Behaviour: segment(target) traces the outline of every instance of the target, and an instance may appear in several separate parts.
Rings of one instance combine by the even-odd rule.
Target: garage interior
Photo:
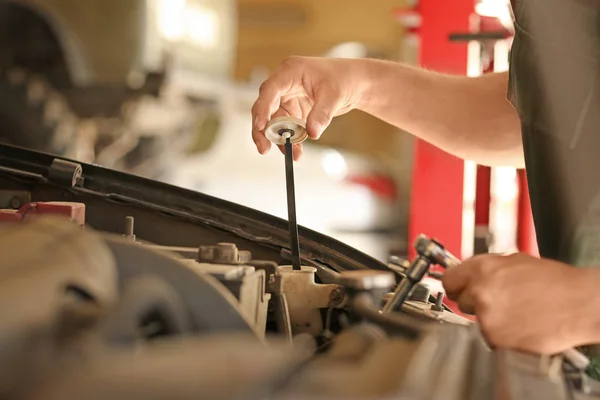
[[[531,399],[510,385],[523,385],[547,399],[595,398],[600,389],[584,379],[578,353],[551,358],[487,348],[476,326],[477,319],[444,296],[441,278],[446,270],[477,254],[522,252],[539,258],[525,169],[488,167],[458,158],[358,109],[335,118],[319,140],[305,139],[303,158],[293,164],[295,228],[291,222],[289,176],[284,155],[275,149],[260,156],[252,140],[252,108],[263,82],[290,56],[387,59],[444,73],[473,77],[507,70],[515,31],[507,0],[13,0],[0,2],[0,225],[6,239],[0,247],[0,298],[7,312],[0,316],[0,343],[6,362],[0,362],[0,399],[142,398],[287,399],[298,398],[344,398],[485,399],[502,386],[507,399]],[[31,291],[39,293],[39,305],[33,305]],[[299,229],[299,243],[294,245],[294,229]]]

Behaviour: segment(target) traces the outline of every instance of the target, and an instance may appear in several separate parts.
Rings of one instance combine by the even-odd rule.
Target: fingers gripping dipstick
[[[268,140],[277,145],[285,145],[286,139],[282,134],[282,132],[290,132],[290,140],[292,144],[298,144],[303,142],[308,136],[306,129],[305,122],[299,119],[292,117],[278,117],[271,120],[265,128],[265,135]]]
[[[272,120],[268,125],[265,131],[266,137],[272,142],[279,145],[284,145],[285,155],[286,188],[287,192],[288,223],[289,225],[290,245],[292,257],[292,265],[294,270],[301,270],[299,238],[296,215],[295,192],[293,165],[293,144],[300,143],[306,139],[307,135],[303,121],[290,117],[280,117]]]

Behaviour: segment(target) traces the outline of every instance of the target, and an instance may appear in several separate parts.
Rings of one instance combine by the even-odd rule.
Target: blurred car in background
[[[322,146],[309,140],[304,143],[304,152],[301,160],[294,164],[298,224],[326,234],[351,245],[366,253],[382,260],[388,259],[390,231],[396,228],[400,218],[398,211],[396,183],[387,170],[377,161],[364,155]],[[275,146],[264,156],[259,155],[251,138],[251,106],[259,90],[251,86],[230,85],[221,90],[221,123],[212,140],[201,154],[183,159],[173,153],[172,161],[161,180],[246,206],[286,219],[287,215],[284,157]]]
[[[236,0],[7,0],[0,3],[0,141],[126,170],[133,168],[142,161],[159,155],[164,145],[178,146],[179,141],[190,142],[185,137],[195,134],[202,118],[214,109],[215,84],[230,79],[235,51],[236,25]],[[155,174],[161,163],[147,163],[147,175]]]
[[[7,0],[0,3],[0,141],[117,169],[190,188],[285,218],[287,211],[283,157],[276,149],[263,158],[258,155],[250,136],[250,107],[256,96],[259,79],[245,86],[232,82],[237,32],[237,0]],[[380,163],[363,155],[307,143],[303,161],[295,165],[298,220],[300,224],[336,238],[380,259],[388,258],[388,231],[396,227],[398,219],[396,182]],[[365,50],[350,43],[327,55],[348,57],[349,48],[354,56],[364,56]]]

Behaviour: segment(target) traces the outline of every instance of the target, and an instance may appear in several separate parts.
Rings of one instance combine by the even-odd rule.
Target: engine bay
[[[300,227],[301,269],[292,268],[286,221],[219,199],[139,177],[10,146],[0,145],[0,218],[1,240],[0,285],[4,312],[0,314],[0,398],[11,399],[293,399],[308,398],[331,399],[585,399],[600,398],[600,385],[586,376],[582,368],[564,356],[538,356],[488,347],[474,322],[450,311],[422,280],[425,275],[436,277],[422,257],[443,265],[442,244],[422,235],[415,244],[419,258],[409,263],[382,263],[326,236]]]

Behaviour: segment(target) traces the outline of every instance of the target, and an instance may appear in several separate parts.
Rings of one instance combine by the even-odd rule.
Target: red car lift
[[[453,254],[463,257],[471,254],[462,254],[465,172],[465,163],[433,146],[417,139],[415,143],[409,222],[409,243],[419,234],[425,233],[442,241]],[[418,55],[417,64],[436,71],[463,75],[467,74],[468,56],[467,41],[450,41],[449,37],[459,32],[469,34],[473,28],[471,19],[475,11],[475,0],[417,0],[412,8],[396,10],[396,17],[407,27],[407,36],[418,45]],[[487,250],[483,246],[490,222],[491,182],[491,169],[478,165],[475,202],[475,253]],[[518,197],[517,246],[519,250],[537,256],[537,248],[524,171],[518,171],[519,191]],[[482,18],[480,22],[480,32],[473,32],[488,40],[500,39],[508,37],[501,26],[491,18]],[[415,256],[414,252],[409,254],[410,259]]]
[[[462,238],[464,162],[457,158],[421,140],[416,140],[415,144],[409,222],[409,241],[412,243],[419,233],[423,233],[441,240],[452,254],[462,257]],[[474,12],[474,0],[420,0],[412,10],[397,10],[397,18],[404,18],[409,14],[415,15],[420,23],[411,30],[419,37],[418,64],[430,69],[442,72],[465,75],[467,71],[467,43],[451,43],[448,38],[452,32],[469,32],[469,16]],[[408,254],[411,259],[415,256],[414,250],[410,247],[413,252]]]

